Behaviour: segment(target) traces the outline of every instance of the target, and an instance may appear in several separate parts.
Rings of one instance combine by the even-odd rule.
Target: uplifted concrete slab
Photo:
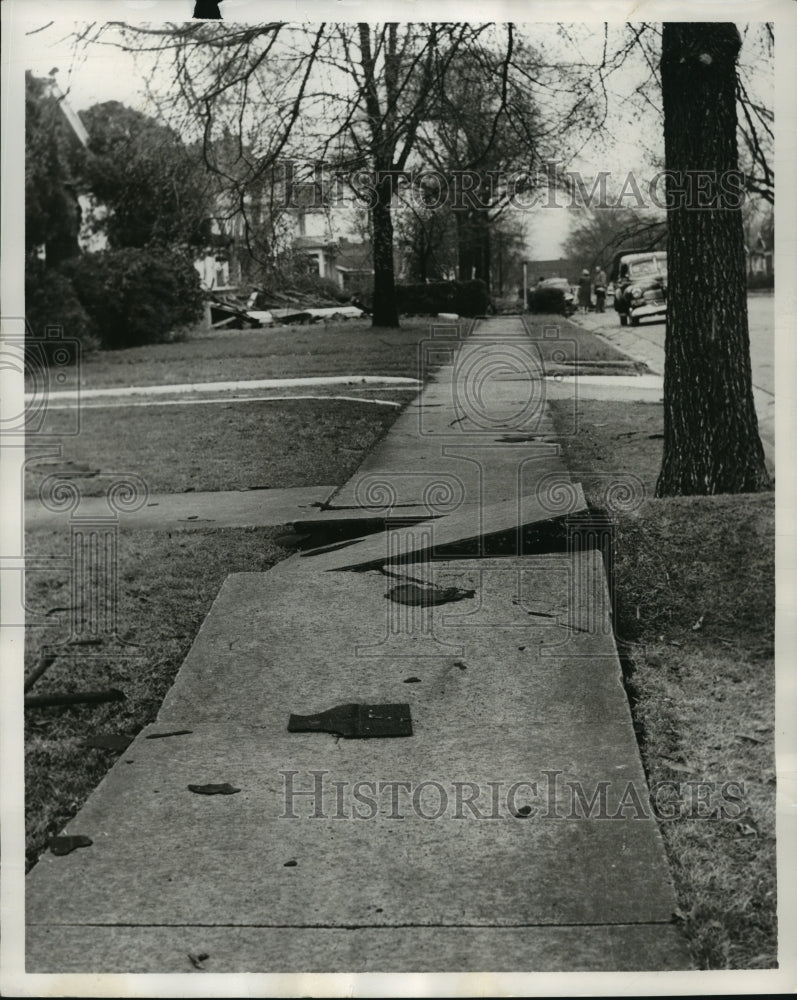
[[[45,855],[28,877],[29,971],[47,968],[53,954],[90,971],[132,968],[182,972],[189,951],[222,957],[218,971],[488,969],[684,968],[688,962],[670,924],[675,902],[621,683],[600,556],[588,552],[523,559],[473,560],[413,567],[415,580],[471,595],[451,604],[413,608],[384,599],[404,578],[376,573],[340,574],[334,587],[295,558],[265,574],[233,574],[224,585],[155,723],[139,734],[67,829],[91,837],[93,845],[64,857]],[[408,701],[413,715],[412,737],[344,741],[324,733],[288,733],[287,719],[347,701]],[[224,797],[195,795],[188,785],[227,782],[241,791]],[[597,593],[589,614],[571,603],[586,581]],[[77,955],[87,931],[98,934],[98,951]],[[144,958],[154,928],[160,935],[153,958]],[[463,966],[462,940],[473,941],[473,955]],[[641,926],[618,938],[613,926]]]
[[[394,576],[379,572],[320,574],[295,556],[264,574],[233,574],[226,580],[160,709],[158,720],[165,723],[188,719],[206,722],[234,721],[281,730],[292,712],[305,715],[346,702],[408,702],[411,707],[415,732],[438,738],[449,731],[490,734],[497,720],[528,727],[554,720],[559,725],[580,725],[599,715],[609,724],[631,724],[612,633],[601,556],[590,551],[572,557],[556,554],[515,559],[465,560],[428,564],[416,563]],[[387,596],[405,581],[420,580],[474,595],[439,606],[413,607],[396,603]],[[595,589],[593,608],[574,607],[575,594],[587,585]]]
[[[122,513],[118,519],[120,529],[186,529],[205,527],[211,524],[215,527],[249,527],[274,526],[292,523],[298,517],[315,514],[335,490],[334,484],[310,487],[237,491],[197,492],[151,495],[146,504],[136,511]],[[25,528],[51,528],[68,524],[70,513],[48,511],[37,501],[28,501],[25,506]],[[79,517],[108,517],[111,511],[104,497],[85,497],[80,500]]]
[[[455,968],[462,952],[441,930],[465,928],[477,943],[481,967],[605,968],[613,965],[611,925],[645,924],[636,961],[661,967],[682,961],[682,947],[663,954],[652,927],[670,935],[674,897],[637,750],[609,623],[608,597],[598,553],[415,566],[414,580],[463,592],[461,601],[412,609],[384,598],[404,578],[375,573],[338,575],[338,589],[294,559],[265,574],[235,574],[225,584],[155,723],[137,737],[67,829],[91,837],[93,845],[64,857],[45,855],[27,879],[28,919],[33,943],[29,971],[47,941],[61,954],[80,943],[79,927],[100,932],[100,961],[131,962],[147,945],[146,927],[162,931],[163,971],[180,969],[166,946],[195,941],[202,951],[231,947],[230,929],[246,928],[246,948],[229,954],[230,969],[253,961],[252,970],[329,968],[330,930],[340,931],[350,972],[374,967],[365,955],[377,928],[397,932],[402,943],[392,967],[398,969],[418,927],[429,927],[446,954],[425,945],[410,968]],[[412,737],[360,741],[286,730],[290,712],[307,713],[349,701],[408,701],[414,718]],[[196,796],[188,785],[226,782],[241,790],[230,796]],[[586,584],[596,598],[586,611],[571,600]],[[518,938],[484,928],[529,935],[531,955],[523,962]],[[288,929],[301,946],[276,959]],[[554,928],[580,926],[578,938],[557,937]]]
[[[208,927],[185,926],[161,927],[33,926],[27,932],[28,972],[88,973],[100,970],[107,973],[269,973],[508,972],[605,972],[683,970],[692,967],[683,939],[674,926],[658,923],[647,925],[555,926],[511,928],[447,927],[313,928],[297,933],[296,928]],[[203,955],[208,956],[196,965],[191,960]]]
[[[536,493],[518,495],[517,480],[513,492],[514,498],[481,505],[463,503],[455,512],[432,520],[417,522],[409,526],[397,526],[395,518],[400,518],[402,512],[396,509],[394,522],[387,521],[383,532],[344,544],[332,550],[305,552],[302,557],[310,562],[316,570],[341,570],[415,560],[422,556],[439,552],[447,546],[474,543],[480,549],[490,538],[510,532],[517,532],[521,537],[523,528],[586,510],[586,503],[581,485],[573,483],[566,474],[560,473],[559,461],[545,467],[548,471],[542,477],[535,462]],[[524,465],[521,461],[518,475],[522,482]],[[517,553],[523,552],[522,542],[518,540]]]

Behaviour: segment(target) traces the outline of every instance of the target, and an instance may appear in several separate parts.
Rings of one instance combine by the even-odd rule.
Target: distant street
[[[751,349],[751,361],[754,387],[774,396],[774,296],[766,294],[748,295],[748,313]],[[661,367],[657,367],[652,358],[645,358],[654,370],[663,372],[663,356],[665,332],[664,321],[644,321],[632,331],[635,336],[650,343],[654,348],[652,354],[661,357]],[[585,317],[575,317],[591,329],[604,333],[604,328],[619,328],[619,319],[613,308],[608,308],[604,317],[592,312]]]
[[[774,396],[774,295],[755,295],[748,297],[748,312],[751,347],[751,360],[753,375],[753,384],[760,389]]]
[[[751,353],[752,380],[761,436],[765,446],[770,467],[774,462],[774,297],[770,294],[748,295],[748,311]],[[572,318],[581,325],[597,333],[630,356],[645,362],[654,373],[663,374],[664,362],[665,323],[661,321],[644,321],[637,327],[621,327],[617,313],[609,306],[604,316],[593,312],[584,315],[578,314]]]

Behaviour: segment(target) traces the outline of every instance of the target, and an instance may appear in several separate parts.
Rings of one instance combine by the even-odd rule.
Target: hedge
[[[449,312],[468,317],[483,315],[487,312],[490,302],[485,282],[479,279],[464,281],[439,282],[396,285],[397,308],[400,314],[433,314],[443,312]]]
[[[774,274],[770,274],[758,272],[748,274],[747,280],[747,287],[752,290],[763,289],[770,289],[774,288]]]

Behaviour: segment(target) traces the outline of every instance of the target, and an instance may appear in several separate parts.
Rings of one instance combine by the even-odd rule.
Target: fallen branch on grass
[[[57,655],[49,652],[42,652],[36,665],[24,682],[24,691],[27,693],[35,683],[57,659]]]
[[[125,700],[124,693],[116,689],[106,689],[108,690],[68,693],[53,693],[39,696],[31,695],[25,696],[24,707],[39,707],[62,706],[80,704],[98,704],[107,702]]]

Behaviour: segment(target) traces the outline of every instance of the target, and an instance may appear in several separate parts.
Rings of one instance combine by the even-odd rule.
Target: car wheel
[[[620,322],[621,326],[625,327],[628,322],[628,317],[626,313],[619,313]]]
[[[639,317],[632,317],[634,316],[630,317],[630,322],[631,326],[636,327],[638,327],[640,322]]]

